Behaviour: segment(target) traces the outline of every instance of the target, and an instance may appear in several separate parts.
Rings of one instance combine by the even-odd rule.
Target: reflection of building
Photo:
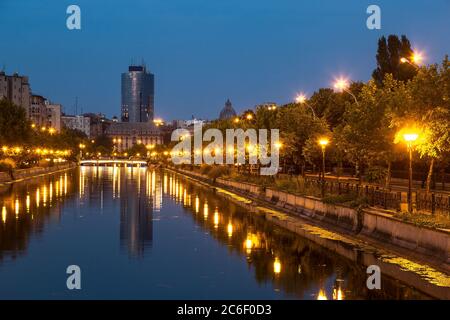
[[[121,118],[122,122],[129,122],[133,123],[140,122],[153,122],[154,114],[154,75],[148,72],[147,71],[145,66],[129,66],[129,69],[127,73],[123,73],[121,80],[122,89]]]
[[[140,257],[144,255],[145,249],[152,246],[153,238],[153,219],[152,202],[150,196],[146,191],[146,179],[145,171],[134,168],[127,168],[123,178],[121,178],[120,187],[120,244],[123,249],[126,248],[131,256]]]
[[[149,122],[145,123],[133,123],[119,122],[117,123],[112,123],[109,127],[106,132],[109,137],[114,140],[117,147],[117,151],[121,152],[130,148],[137,144],[141,144],[148,145],[154,144],[155,145],[163,143],[163,137],[160,128]]]
[[[61,123],[62,121],[64,127],[71,129],[78,130],[84,133],[89,137],[90,135],[90,119],[91,118],[80,115],[66,115],[61,117]]]

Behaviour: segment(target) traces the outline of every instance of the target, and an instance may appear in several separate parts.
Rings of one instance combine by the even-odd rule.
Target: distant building
[[[152,122],[154,117],[154,75],[148,72],[147,71],[145,66],[129,66],[128,72],[121,75],[121,121],[124,122],[136,123],[147,122]]]
[[[28,117],[29,109],[31,105],[31,91],[28,79],[28,77],[19,75],[15,73],[11,76],[6,75],[3,71],[0,74],[0,99],[7,99],[12,103],[19,106],[23,107]]]
[[[31,107],[30,105],[28,116],[29,114],[29,120],[34,124],[39,127],[46,127],[47,125],[47,103],[48,105],[47,99],[42,96],[38,95],[32,95],[31,98]]]
[[[29,109],[29,120],[36,126],[40,128],[44,127],[47,128],[54,128],[59,133],[61,129],[61,122],[62,106],[59,104],[53,104],[44,97],[39,95],[31,95],[31,105]]]
[[[62,131],[61,130],[61,122],[62,108],[61,104],[53,104],[49,103],[46,105],[47,109],[47,122],[46,126],[49,127],[53,128],[58,132]]]
[[[224,108],[221,111],[219,117],[220,120],[225,120],[230,119],[234,117],[236,117],[236,113],[234,109],[230,100],[228,99],[225,104]]]
[[[71,129],[78,130],[86,134],[86,136],[90,137],[90,118],[82,115],[65,115],[61,117],[61,121],[64,127]]]
[[[106,134],[107,130],[112,123],[113,121],[106,118],[104,114],[101,114],[88,113],[84,114],[85,117],[89,117],[90,121],[90,138],[93,138]]]
[[[121,122],[115,123],[113,122],[109,127],[106,132],[108,136],[112,139],[116,147],[119,152],[126,150],[132,147],[137,144],[152,145],[163,144],[163,137],[162,132],[159,127],[150,122],[142,123],[131,123]]]

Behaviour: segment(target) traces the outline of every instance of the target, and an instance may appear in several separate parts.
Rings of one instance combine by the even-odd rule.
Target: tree
[[[379,39],[378,44],[378,48],[376,57],[377,61],[377,66],[372,75],[377,84],[381,86],[385,78],[386,74],[393,74],[394,79],[402,81],[411,80],[417,73],[416,68],[412,65],[408,63],[401,63],[401,58],[405,58],[409,59],[413,54],[410,42],[406,36],[402,35],[400,40],[397,35],[390,35],[387,40],[384,36]]]
[[[312,95],[308,102],[314,109],[318,117],[324,118],[330,127],[332,129],[338,126],[343,120],[344,113],[345,113],[347,104],[353,102],[353,97],[349,94],[345,92],[344,93],[336,92],[329,88],[321,88]],[[353,82],[350,86],[349,90],[355,95],[358,96],[364,84],[360,82]]]
[[[378,161],[382,161],[388,164],[389,169],[392,159],[394,136],[393,131],[390,127],[390,120],[386,111],[385,94],[387,92],[377,86],[373,79],[363,86],[362,90],[358,97],[359,103],[352,103],[348,104],[342,122],[335,130],[335,139],[338,149],[341,149],[347,160],[355,165],[357,175],[361,182],[365,169],[369,166],[373,165]]]
[[[290,104],[280,108],[277,115],[276,127],[280,129],[280,135],[284,146],[282,150],[282,155],[284,155],[285,159],[290,161],[297,166],[301,166],[303,174],[305,165],[305,157],[303,153],[303,149],[310,138],[315,136],[329,134],[328,126],[323,119],[315,118],[315,120],[309,110],[303,106],[298,104]]]
[[[26,112],[22,107],[15,105],[9,101],[5,99],[0,99],[0,142],[3,144],[8,144],[25,143],[29,140],[30,136],[30,124],[26,117]]]

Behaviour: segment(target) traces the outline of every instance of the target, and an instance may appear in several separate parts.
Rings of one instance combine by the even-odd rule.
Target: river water
[[[336,253],[330,249],[275,226],[263,217],[251,213],[241,206],[216,194],[215,190],[196,184],[170,172],[133,168],[83,167],[0,187],[0,299],[426,299],[430,296],[397,279],[383,275],[381,290],[369,290],[366,285],[366,266]],[[65,272],[69,265],[78,265],[81,271],[81,290],[69,290],[65,282],[70,275]]]

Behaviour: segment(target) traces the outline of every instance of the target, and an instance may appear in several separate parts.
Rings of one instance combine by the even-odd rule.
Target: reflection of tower
[[[147,195],[145,191],[145,181],[140,181],[146,179],[145,171],[138,168],[126,168],[127,171],[121,181],[120,214],[120,244],[122,249],[126,248],[131,256],[138,257],[142,257],[146,248],[152,247],[153,238],[153,223],[152,225],[153,216],[151,200]]]

